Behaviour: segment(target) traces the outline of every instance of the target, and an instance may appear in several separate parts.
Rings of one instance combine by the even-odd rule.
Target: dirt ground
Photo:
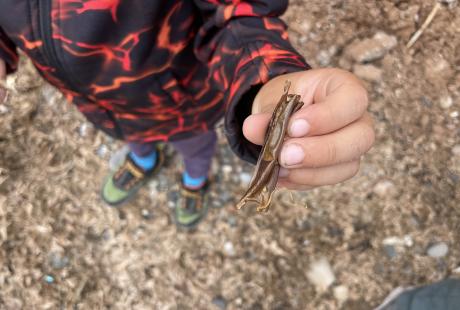
[[[205,222],[192,234],[178,232],[170,219],[170,208],[174,200],[178,159],[174,157],[159,178],[142,191],[138,199],[119,210],[108,208],[99,199],[98,190],[108,169],[107,161],[121,145],[96,132],[55,90],[41,81],[26,61],[16,75],[8,78],[8,85],[14,92],[0,110],[0,309],[373,309],[393,288],[429,283],[448,277],[460,277],[460,10],[455,1],[439,10],[432,22],[410,50],[405,47],[411,36],[422,24],[436,2],[427,0],[347,1],[293,0],[284,18],[290,27],[291,41],[313,67],[337,66],[353,71],[367,81],[377,135],[376,145],[365,158],[359,174],[352,180],[342,184],[294,194],[294,204],[286,191],[278,193],[271,211],[263,216],[251,210],[235,211],[233,206],[242,193],[252,168],[232,155],[222,137],[213,171],[219,178],[213,193],[214,206]],[[331,269],[331,285],[318,283],[310,275],[311,265],[322,259]]]

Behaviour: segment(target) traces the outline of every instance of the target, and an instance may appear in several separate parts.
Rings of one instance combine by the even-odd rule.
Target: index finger
[[[328,134],[344,127],[352,123],[362,117],[368,106],[367,91],[356,78],[351,78],[346,75],[339,75],[333,78],[337,80],[338,85],[328,94],[321,98],[315,98],[312,104],[306,106],[293,114],[290,120],[288,134],[292,137],[312,136]],[[307,134],[304,127],[308,128]]]

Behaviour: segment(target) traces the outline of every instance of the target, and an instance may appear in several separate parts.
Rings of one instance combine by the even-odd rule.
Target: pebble
[[[385,254],[391,259],[395,258],[397,256],[397,252],[394,246],[392,245],[384,245],[383,249],[384,249]]]
[[[67,266],[69,262],[69,259],[65,256],[63,256],[59,253],[58,253],[52,252],[54,253],[50,253],[49,259],[50,263],[51,266],[56,269],[61,269]]]
[[[141,212],[142,217],[147,220],[149,220],[153,218],[154,216],[153,217],[153,212],[147,209],[142,209]]]
[[[335,280],[335,276],[329,263],[325,258],[321,259],[313,262],[310,266],[309,270],[307,274],[308,279],[313,283],[318,291],[326,291],[332,284]]]
[[[177,203],[178,203],[179,197],[179,193],[176,191],[169,191],[168,194],[168,200],[167,204],[170,209],[174,209]]]
[[[404,243],[404,245],[408,247],[412,247],[414,244],[414,242],[411,236],[410,235],[406,235],[403,237]]]
[[[383,245],[386,246],[405,246],[409,247],[413,246],[414,243],[412,238],[410,235],[406,235],[402,238],[401,238],[394,236],[385,238],[382,242]]]
[[[234,256],[236,253],[233,245],[230,241],[226,241],[224,244],[224,252],[229,256]]]
[[[382,78],[383,73],[382,69],[379,68],[373,65],[355,65],[353,68],[353,72],[359,77],[365,80],[373,82],[380,81]]]
[[[54,279],[55,280],[53,276],[49,275],[45,275],[47,276],[44,276],[44,281],[49,284],[50,284],[54,283]]]
[[[333,292],[334,296],[339,303],[344,303],[348,298],[349,292],[348,294],[348,289],[347,287],[343,285],[339,285],[339,286],[334,287]]]
[[[251,174],[250,174],[246,172],[242,172],[240,175],[240,177],[241,185],[245,187],[248,186],[252,178]]]
[[[227,221],[228,224],[232,227],[236,227],[237,225],[237,218],[234,216],[230,216],[232,215],[228,216]]]
[[[232,171],[232,169],[233,171],[232,166],[228,165],[223,165],[222,170],[225,175],[229,175]]]
[[[442,242],[441,242],[431,245],[427,250],[427,254],[431,257],[436,258],[440,258],[446,256],[449,250],[449,249],[446,243]]]
[[[374,186],[373,191],[375,194],[381,198],[385,198],[389,194],[392,192],[395,187],[394,183],[388,180],[383,180],[379,182]]]
[[[456,145],[452,148],[452,153],[456,156],[460,156],[460,144]]]
[[[2,104],[0,104],[0,115],[7,114],[9,111],[8,107]]]
[[[212,299],[212,303],[218,307],[219,309],[224,310],[227,308],[227,301],[221,296],[216,296]]]
[[[87,123],[83,123],[79,126],[78,131],[79,135],[82,137],[86,137],[88,133],[88,127],[89,127]]]
[[[445,109],[449,109],[452,105],[453,104],[453,100],[451,96],[443,96],[440,100],[440,104],[441,108]]]
[[[323,50],[319,52],[317,56],[317,59],[321,67],[322,66],[326,66],[330,64],[331,60],[331,56],[328,51]]]
[[[450,113],[450,116],[453,118],[457,118],[459,116],[459,112],[458,111],[454,111]]]
[[[346,48],[345,53],[347,55],[356,61],[361,63],[373,61],[381,58],[389,51],[394,48],[397,44],[397,40],[395,36],[389,35],[381,31],[375,34],[372,38],[369,38],[359,41],[353,43]]]
[[[104,158],[108,153],[108,147],[104,144],[102,144],[97,148],[96,153],[99,157]]]
[[[456,7],[458,0],[438,0],[438,2],[439,2],[446,5],[450,8],[452,8]]]

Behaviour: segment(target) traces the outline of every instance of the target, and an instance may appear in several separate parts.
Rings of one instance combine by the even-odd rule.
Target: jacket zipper
[[[38,0],[39,16],[39,24],[41,35],[43,42],[43,49],[48,66],[55,68],[57,76],[68,84],[71,89],[78,90],[78,88],[74,86],[79,83],[72,82],[72,76],[67,71],[59,59],[52,35],[52,22],[51,18],[52,6],[52,0]],[[123,139],[123,133],[119,125],[113,112],[105,108],[108,117],[114,124],[115,128],[114,129],[118,138]]]

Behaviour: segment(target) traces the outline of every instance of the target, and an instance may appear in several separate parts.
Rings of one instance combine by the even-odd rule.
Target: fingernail
[[[290,132],[289,132],[291,137],[300,137],[304,136],[309,132],[310,126],[310,125],[306,120],[302,119],[296,119],[298,120],[294,120],[290,127]]]
[[[305,155],[303,150],[299,145],[295,144],[290,144],[288,145],[282,149],[281,156],[281,162],[286,166],[290,166],[298,164],[302,162],[304,158]]]
[[[279,177],[282,177],[283,178],[288,176],[289,174],[289,170],[283,167],[281,167],[279,171]]]

